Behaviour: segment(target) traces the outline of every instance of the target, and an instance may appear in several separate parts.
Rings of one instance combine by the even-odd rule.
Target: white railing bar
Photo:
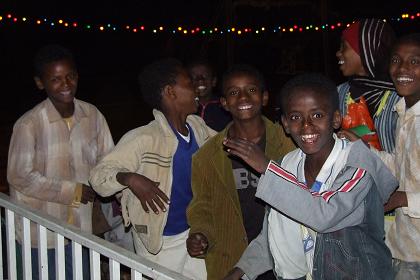
[[[110,277],[111,280],[120,280],[120,263],[112,259],[109,259]]]
[[[93,280],[100,280],[101,278],[101,276],[100,271],[101,273],[100,266],[100,255],[94,249],[90,249],[89,251],[90,257],[90,279]]]
[[[26,217],[37,224],[41,224],[53,231],[61,234],[67,238],[77,242],[86,247],[95,249],[98,253],[112,259],[118,260],[122,264],[150,277],[164,277],[162,279],[192,280],[187,277],[166,268],[145,258],[96,236],[83,232],[71,225],[69,225],[54,217],[43,214],[39,211],[22,204],[18,204],[10,199],[6,194],[0,193],[0,206],[13,210],[17,214]]]
[[[14,212],[8,209],[6,209],[6,231],[7,237],[8,267],[8,275],[9,279],[17,279],[16,262],[16,253],[15,232],[15,223]]]
[[[58,280],[64,280],[65,278],[65,266],[66,268],[65,257],[64,238],[61,234],[57,233],[55,233],[55,258],[56,278]]]
[[[78,280],[83,279],[82,259],[82,245],[74,241],[72,241],[72,255],[73,261],[72,259],[73,267],[73,279]]]
[[[47,237],[47,228],[40,224],[37,224],[38,238],[38,259],[39,279],[42,280],[48,280],[48,268]]]
[[[22,249],[22,253],[23,273],[23,278],[27,280],[31,280],[32,278],[32,264],[31,260],[32,256],[31,249],[31,239],[30,224],[30,220],[22,216],[21,215],[22,220],[23,232],[23,241],[21,245]]]
[[[136,271],[133,269],[131,269],[131,280],[142,280],[142,274],[140,272]]]

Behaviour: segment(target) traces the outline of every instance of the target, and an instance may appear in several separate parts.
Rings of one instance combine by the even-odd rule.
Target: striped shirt
[[[15,124],[9,150],[7,175],[10,186],[10,196],[15,200],[42,212],[53,216],[61,220],[76,226],[87,232],[92,232],[92,207],[91,203],[86,204],[74,203],[80,201],[80,194],[81,184],[88,184],[89,172],[105,154],[113,148],[113,140],[104,116],[91,104],[74,99],[75,109],[72,119],[72,125],[71,130],[48,98],[24,114]],[[36,247],[36,228],[33,223],[31,227],[32,235],[32,246]],[[19,220],[16,225],[18,241],[21,237],[21,224]],[[54,239],[48,236],[48,248],[54,247]],[[78,193],[79,198],[75,199]]]
[[[393,257],[408,262],[420,262],[420,252],[419,248],[420,236],[420,137],[420,101],[407,110],[405,100],[401,99],[395,107],[399,117],[397,124],[396,146],[394,153],[379,152],[372,149],[375,153],[377,153],[397,178],[399,181],[399,186],[398,191],[402,191],[406,193],[408,203],[408,207],[397,208],[395,223],[392,224],[387,236],[387,244],[391,250]]]

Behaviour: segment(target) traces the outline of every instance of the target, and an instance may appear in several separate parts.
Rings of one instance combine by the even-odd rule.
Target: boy
[[[300,148],[286,155],[280,162],[268,161],[262,152],[248,153],[253,144],[241,139],[231,138],[224,141],[229,152],[242,158],[256,170],[264,174],[259,182],[256,195],[272,207],[266,217],[264,229],[261,234],[249,247],[228,279],[237,279],[245,272],[252,280],[262,268],[269,268],[268,261],[272,256],[274,263],[274,268],[279,277],[293,279],[304,276],[305,267],[314,279],[391,279],[391,255],[383,240],[383,205],[398,183],[381,161],[371,153],[361,141],[350,143],[336,137],[333,131],[340,126],[341,118],[338,108],[337,91],[333,82],[324,76],[317,74],[303,74],[287,82],[281,93],[283,112],[281,118],[286,131],[290,134]],[[284,215],[302,224],[290,224]]]
[[[392,50],[389,70],[391,77],[399,95],[403,97],[395,106],[398,117],[396,133],[396,145],[394,153],[379,152],[371,148],[384,162],[392,171],[399,180],[399,188],[391,196],[385,207],[385,211],[395,210],[396,218],[387,235],[386,241],[391,250],[393,258],[393,267],[396,279],[420,279],[420,251],[417,246],[420,239],[420,206],[419,202],[420,196],[420,176],[419,172],[420,162],[420,62],[420,33],[406,35],[398,39]],[[352,140],[358,139],[346,132],[342,134]]]
[[[204,121],[194,114],[198,106],[198,98],[194,91],[190,77],[179,61],[175,59],[161,59],[145,67],[139,78],[142,93],[145,101],[154,108],[153,112],[155,120],[146,125],[133,130],[125,134],[112,152],[103,159],[91,172],[90,181],[97,192],[103,196],[108,196],[122,190],[121,203],[125,225],[131,224],[136,253],[150,260],[193,279],[206,279],[205,265],[202,260],[194,259],[188,255],[185,244],[189,230],[186,215],[186,209],[192,197],[191,186],[191,156],[215,132],[205,125]]]
[[[268,103],[268,95],[263,77],[259,71],[250,66],[244,65],[236,65],[225,73],[223,80],[223,95],[221,102],[224,108],[231,113],[233,120],[231,124],[206,143],[193,157],[192,182],[193,198],[187,210],[188,221],[191,227],[190,235],[187,241],[187,247],[191,256],[205,257],[208,280],[221,280],[238,260],[250,241],[254,239],[261,230],[264,216],[264,205],[261,201],[254,199],[259,176],[254,170],[243,161],[236,157],[231,157],[223,150],[223,139],[227,137],[237,137],[247,139],[254,142],[271,158],[279,158],[294,149],[293,142],[285,136],[282,127],[273,123],[262,115],[262,107]],[[275,279],[271,272],[263,279]]]
[[[92,233],[92,203],[96,194],[88,184],[89,171],[96,165],[98,160],[113,148],[113,141],[106,121],[103,115],[92,105],[75,98],[78,82],[78,74],[73,56],[69,50],[57,45],[47,45],[40,49],[34,58],[35,74],[34,80],[38,88],[45,91],[48,98],[20,117],[14,125],[9,151],[7,176],[10,187],[10,196],[18,202],[23,203],[75,226],[88,233]],[[32,249],[32,277],[37,280],[38,274],[37,234],[36,225],[31,224]],[[48,236],[48,262],[49,276],[55,279],[54,250],[54,235],[49,231]],[[71,243],[65,246],[66,258],[66,277],[72,277],[71,258]],[[22,241],[22,232],[21,223],[17,223],[16,227],[18,243]]]
[[[230,113],[224,110],[220,102],[220,98],[214,92],[217,82],[217,78],[212,67],[208,61],[204,60],[196,60],[189,63],[188,70],[190,75],[195,89],[199,96],[200,105],[197,114],[202,117],[208,126],[217,131],[221,131],[232,119]]]

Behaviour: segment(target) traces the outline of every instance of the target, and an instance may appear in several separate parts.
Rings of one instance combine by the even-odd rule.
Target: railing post
[[[56,279],[59,280],[64,280],[65,278],[65,266],[66,268],[65,257],[64,238],[61,234],[57,233],[55,235],[55,259],[56,275]]]
[[[8,209],[6,209],[6,221],[7,243],[8,251],[7,249],[8,255],[8,275],[9,279],[17,279],[16,264],[16,256],[15,225],[14,212]]]
[[[72,259],[73,274],[73,278],[74,280],[78,280],[83,279],[82,259],[82,245],[74,241],[72,241],[72,255],[73,261]]]
[[[32,264],[31,257],[32,259],[31,252],[31,239],[30,224],[30,220],[22,216],[23,233],[22,248],[23,278],[29,280],[33,279],[32,278]]]
[[[93,249],[88,250],[90,251],[90,280],[100,280],[101,274],[100,275],[101,269],[100,258],[100,254]]]
[[[48,254],[47,249],[48,251],[47,242],[47,231],[45,227],[39,224],[37,225],[38,231],[38,261],[39,275],[39,279],[43,280],[47,280],[48,278]]]

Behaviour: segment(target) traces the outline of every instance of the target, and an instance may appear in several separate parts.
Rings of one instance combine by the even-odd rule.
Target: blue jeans
[[[392,264],[395,280],[417,279],[420,279],[420,263],[414,262],[406,262],[401,260],[395,259],[393,259],[393,264]]]
[[[65,245],[65,275],[66,279],[73,279],[72,254],[72,247],[70,242],[69,244]],[[55,254],[55,249],[47,249],[48,263],[48,273],[49,279],[56,279]],[[82,259],[83,279],[89,279],[90,277],[89,252],[88,248],[82,247]],[[32,279],[37,280],[39,279],[38,256],[38,248],[31,248],[31,255],[32,275]],[[23,278],[21,260],[17,260],[18,266],[18,279]],[[17,256],[21,255],[22,247],[17,241],[16,244]]]

